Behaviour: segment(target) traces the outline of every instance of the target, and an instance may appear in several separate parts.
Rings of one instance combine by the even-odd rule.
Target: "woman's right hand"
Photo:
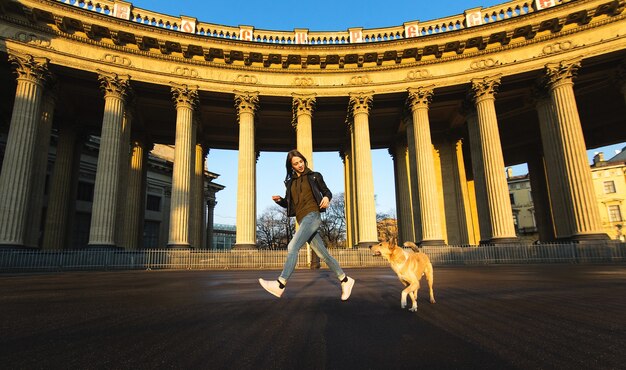
[[[272,198],[273,201],[276,202],[280,201],[282,198],[282,197],[277,195],[273,195]]]

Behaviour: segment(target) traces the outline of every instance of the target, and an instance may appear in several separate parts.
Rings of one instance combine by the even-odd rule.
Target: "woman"
[[[286,209],[289,217],[295,216],[300,226],[288,245],[288,252],[282,273],[275,282],[259,279],[260,285],[270,293],[280,298],[290,276],[293,272],[298,258],[299,251],[306,242],[310,243],[312,249],[329,267],[336,275],[341,283],[342,294],[341,299],[345,301],[349,298],[355,281],[344,273],[338,263],[329,253],[325,246],[323,241],[318,232],[321,222],[320,212],[324,212],[329,205],[332,194],[324,182],[322,175],[309,169],[306,158],[296,150],[292,150],[287,154],[286,165],[287,173],[285,178],[286,194],[284,198],[276,195],[272,196],[273,201]]]

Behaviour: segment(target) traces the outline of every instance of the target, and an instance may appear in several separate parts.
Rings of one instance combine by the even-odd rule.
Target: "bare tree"
[[[325,213],[322,213],[322,222],[320,228],[320,234],[324,241],[327,247],[331,248],[346,247],[346,229],[345,202],[344,193],[338,193],[332,200]]]
[[[279,206],[270,206],[261,214],[257,220],[257,244],[259,249],[286,249],[289,242],[295,232],[295,224],[287,217],[286,210]]]

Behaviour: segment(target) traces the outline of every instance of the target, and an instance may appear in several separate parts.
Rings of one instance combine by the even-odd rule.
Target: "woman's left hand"
[[[319,206],[320,206],[321,209],[325,209],[328,208],[329,204],[330,201],[328,197],[324,196]]]

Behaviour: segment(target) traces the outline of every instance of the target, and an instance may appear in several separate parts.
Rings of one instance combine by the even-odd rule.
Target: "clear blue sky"
[[[175,16],[184,15],[194,17],[200,21],[231,26],[248,25],[259,29],[288,31],[297,28],[306,28],[312,31],[342,31],[354,27],[375,28],[401,25],[405,22],[414,20],[425,21],[463,13],[467,9],[481,6],[486,7],[506,2],[502,0],[471,0],[403,1],[392,3],[368,0],[356,1],[337,1],[319,0],[312,3],[282,0],[264,1],[241,1],[143,0],[136,0],[131,3],[137,7]],[[236,216],[237,172],[237,152],[212,149],[207,159],[207,168],[221,176],[215,181],[227,187],[217,194],[217,205],[215,211],[215,223],[235,224]],[[284,164],[286,153],[262,152],[257,163],[257,216],[274,204],[270,195],[284,195]],[[376,212],[395,214],[393,163],[387,150],[372,150]],[[337,152],[328,153],[315,152],[313,156],[314,169],[322,173],[331,191],[335,194],[344,192],[343,165]],[[615,150],[624,147],[624,143],[600,149],[595,148],[588,151],[590,159],[595,151],[604,151],[606,159],[611,158]],[[513,166],[515,176],[527,173],[526,165]]]

